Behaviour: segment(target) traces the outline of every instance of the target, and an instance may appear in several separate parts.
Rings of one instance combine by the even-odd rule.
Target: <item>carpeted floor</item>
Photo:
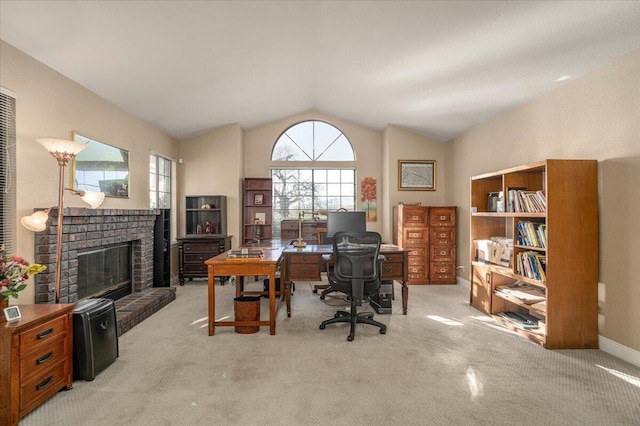
[[[317,327],[322,320],[331,317],[342,300],[330,297],[324,302],[311,292],[312,283],[298,282],[293,301],[293,316],[287,319],[284,305],[278,314],[277,335],[271,337],[266,326],[257,334],[237,335],[232,327],[218,328],[214,337],[207,336],[206,281],[193,281],[178,289],[176,300],[119,338],[121,358],[90,382],[76,381],[72,390],[59,393],[22,420],[21,425],[354,425],[382,424],[407,425],[640,425],[640,369],[599,350],[546,350],[495,325],[490,319],[468,305],[467,286],[410,286],[408,316],[402,316],[398,287],[392,315],[375,315],[389,327],[386,335],[380,335],[377,328],[358,324],[355,341],[347,342],[348,324],[331,325],[322,331]],[[216,286],[216,314],[233,316],[234,285]],[[267,299],[262,300],[263,319],[267,311]]]

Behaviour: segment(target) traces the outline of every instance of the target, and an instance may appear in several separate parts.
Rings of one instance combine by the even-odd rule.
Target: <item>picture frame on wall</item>
[[[254,204],[257,205],[262,205],[264,202],[264,195],[261,193],[256,193],[258,194],[254,194]]]
[[[398,160],[398,190],[417,191],[436,191],[436,160]]]

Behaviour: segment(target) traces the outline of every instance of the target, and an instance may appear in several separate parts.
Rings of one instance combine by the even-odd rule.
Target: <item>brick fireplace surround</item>
[[[119,243],[132,242],[132,294],[115,301],[118,336],[122,334],[175,299],[175,287],[153,287],[154,245],[154,225],[160,210],[101,209],[95,210],[84,208],[64,208],[63,235],[59,303],[74,303],[78,301],[78,253],[85,249],[97,248]],[[35,236],[35,261],[47,266],[47,271],[35,276],[36,293],[34,303],[55,303],[54,289],[57,230],[57,210],[52,208],[47,229]]]

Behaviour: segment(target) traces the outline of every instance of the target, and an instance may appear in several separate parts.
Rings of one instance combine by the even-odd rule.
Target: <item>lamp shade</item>
[[[48,219],[48,210],[42,211],[35,212],[28,216],[21,217],[21,224],[26,228],[34,232],[43,232],[46,228],[46,223]]]
[[[91,206],[91,208],[95,209],[99,207],[103,203],[105,196],[104,192],[85,191],[81,191],[85,193],[81,195],[79,190],[79,194],[82,200]]]
[[[48,138],[39,138],[35,140],[42,145],[52,154],[56,153],[65,154],[70,157],[74,157],[80,152],[88,146],[74,141],[68,140]]]

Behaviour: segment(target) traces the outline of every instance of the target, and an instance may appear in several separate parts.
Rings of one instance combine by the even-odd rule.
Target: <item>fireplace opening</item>
[[[77,277],[78,295],[78,300],[93,297],[104,297],[115,300],[131,293],[132,281],[132,243],[124,243],[78,252],[78,273]]]

